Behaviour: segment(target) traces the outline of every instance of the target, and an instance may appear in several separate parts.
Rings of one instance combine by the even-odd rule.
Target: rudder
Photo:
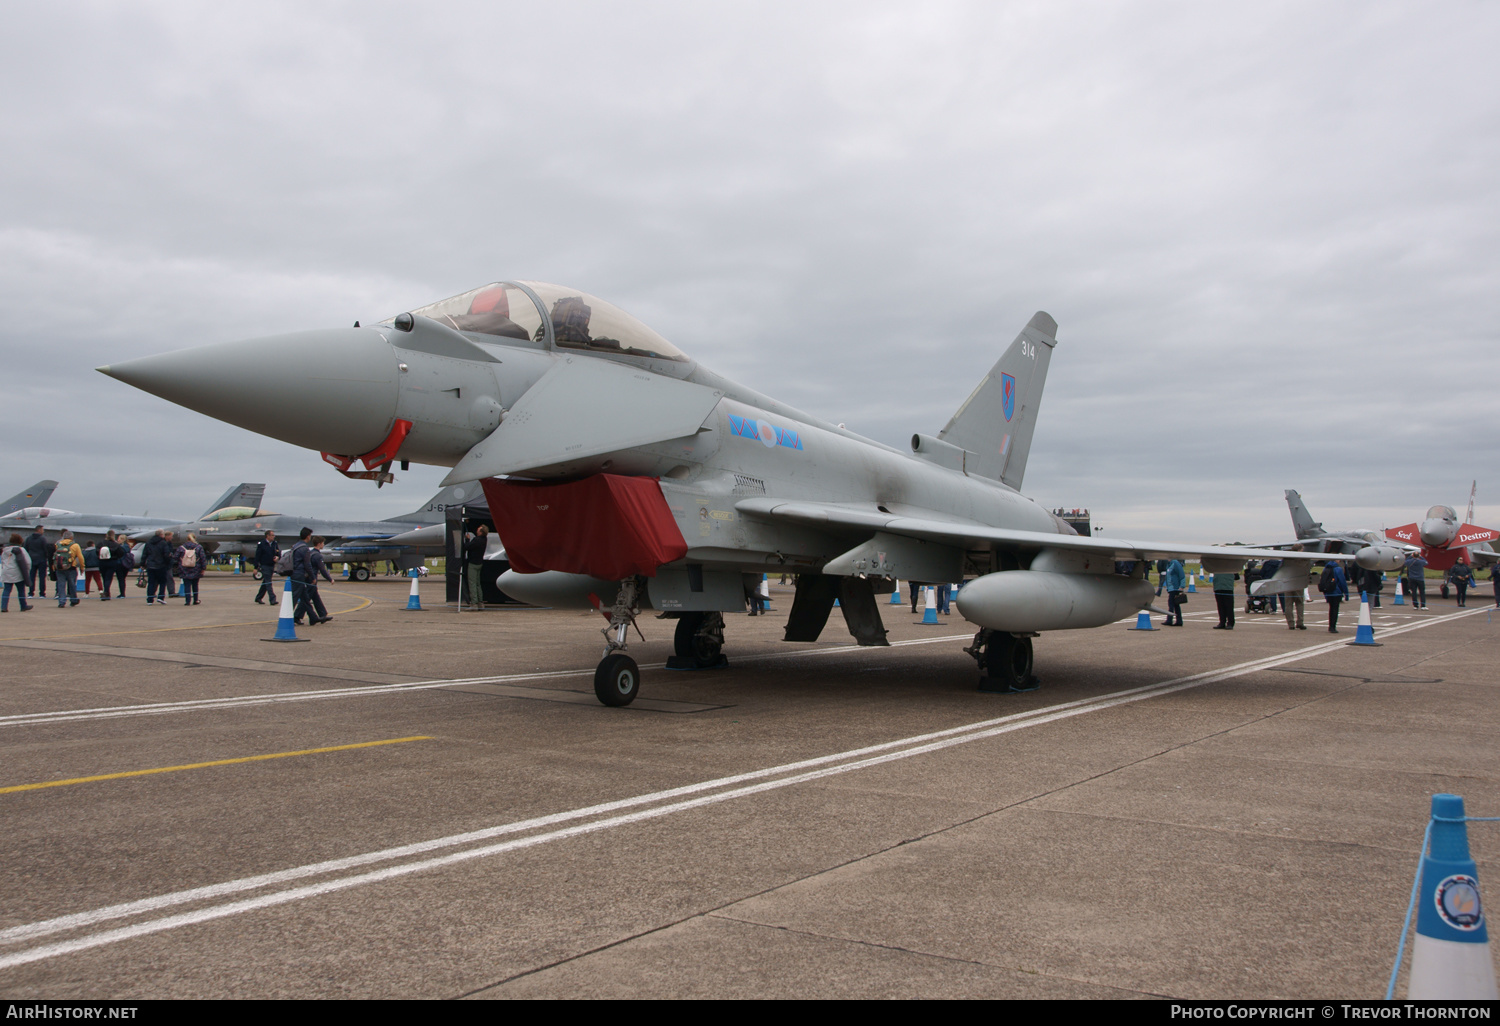
[[[937,437],[975,454],[975,459],[965,461],[966,472],[991,478],[1019,491],[1021,487],[1032,441],[1035,424],[1052,351],[1056,344],[1057,323],[1048,313],[1038,311],[982,381],[977,386]]]
[[[45,506],[58,485],[56,480],[44,480],[0,503],[0,516],[7,516],[27,507]]]
[[[1295,536],[1299,539],[1320,537],[1325,533],[1321,523],[1315,521],[1303,502],[1298,492],[1294,490],[1285,490],[1285,496],[1292,519]]]

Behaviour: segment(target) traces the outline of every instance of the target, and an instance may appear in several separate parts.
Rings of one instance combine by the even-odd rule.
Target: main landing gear
[[[721,667],[727,665],[727,659],[722,652],[724,641],[724,620],[721,612],[690,612],[681,614],[677,622],[674,638],[674,655],[666,662],[669,669],[704,669]]]
[[[368,581],[371,577],[371,571],[368,565],[364,564],[357,564],[350,567],[350,576],[351,580],[359,582]]]
[[[1041,682],[1033,675],[1033,648],[1030,634],[1021,635],[983,628],[976,633],[972,646],[963,650],[974,657],[980,668],[979,690],[986,692],[1015,693],[1037,690]]]
[[[609,617],[610,622],[602,631],[606,639],[605,654],[595,671],[594,686],[596,695],[603,704],[616,707],[628,705],[638,696],[640,684],[640,673],[638,665],[626,652],[629,629],[634,626],[644,581],[639,575],[621,581],[619,591]]]

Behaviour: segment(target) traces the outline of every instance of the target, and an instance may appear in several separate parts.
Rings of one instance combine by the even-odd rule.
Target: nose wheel
[[[640,685],[640,671],[634,659],[620,651],[605,656],[596,669],[594,680],[595,693],[599,700],[608,706],[618,707],[627,705],[638,696]]]

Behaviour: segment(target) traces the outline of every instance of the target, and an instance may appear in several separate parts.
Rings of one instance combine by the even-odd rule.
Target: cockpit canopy
[[[215,522],[239,520],[252,518],[258,516],[271,516],[276,514],[267,512],[263,513],[256,507],[246,506],[232,506],[218,509],[200,519],[204,522]]]
[[[1454,509],[1446,506],[1438,505],[1430,508],[1426,514],[1426,519],[1439,519],[1451,522],[1457,522],[1457,515]]]
[[[8,515],[10,517],[24,519],[41,519],[53,516],[74,515],[71,510],[48,507],[26,507]]]
[[[595,352],[687,362],[686,355],[636,318],[607,302],[577,290],[541,282],[496,282],[411,311],[438,321],[460,331],[541,342],[548,338],[548,326],[556,348],[586,350]]]

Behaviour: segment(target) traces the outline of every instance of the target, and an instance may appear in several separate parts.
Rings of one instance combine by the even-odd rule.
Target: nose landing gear
[[[638,696],[640,683],[639,665],[625,652],[628,646],[628,629],[634,627],[644,580],[639,576],[633,576],[622,581],[613,607],[609,615],[609,623],[602,631],[606,639],[605,654],[595,671],[594,684],[596,696],[604,705],[616,707],[628,705]],[[637,634],[644,638],[637,627]]]

